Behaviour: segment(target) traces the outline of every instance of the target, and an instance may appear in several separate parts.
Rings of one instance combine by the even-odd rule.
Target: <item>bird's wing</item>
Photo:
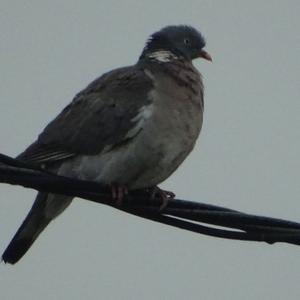
[[[37,164],[51,164],[78,155],[94,155],[111,149],[127,142],[139,133],[142,128],[143,109],[150,105],[152,100],[149,94],[153,87],[152,81],[142,70],[133,66],[117,69],[105,74],[93,82],[85,89],[77,95],[73,100],[44,130],[39,136],[36,142],[31,145],[22,153],[17,158],[24,161]]]

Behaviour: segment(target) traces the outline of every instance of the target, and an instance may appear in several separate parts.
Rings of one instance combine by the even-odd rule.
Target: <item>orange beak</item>
[[[212,58],[210,54],[204,50],[201,50],[199,57],[200,57],[211,62],[212,62]]]

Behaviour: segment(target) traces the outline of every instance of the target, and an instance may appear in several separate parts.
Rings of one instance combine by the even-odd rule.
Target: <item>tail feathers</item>
[[[42,215],[37,215],[39,214],[34,215],[30,212],[8,246],[4,252],[2,256],[3,261],[6,263],[14,264],[19,261],[28,250],[40,234],[45,228],[49,223],[52,219],[47,219]]]
[[[72,201],[72,197],[61,195],[50,194],[39,192],[33,205],[30,211],[10,243],[4,252],[2,258],[5,263],[9,263],[14,264],[19,261],[22,257],[28,250],[37,238],[41,232],[45,229],[48,224],[68,207]]]

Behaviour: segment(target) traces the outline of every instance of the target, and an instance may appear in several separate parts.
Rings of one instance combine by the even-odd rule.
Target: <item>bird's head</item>
[[[181,58],[191,60],[198,58],[203,58],[207,60],[212,61],[211,56],[203,49],[205,46],[205,40],[201,33],[194,28],[190,26],[182,25],[176,26],[168,26],[163,28],[159,31],[151,35],[146,44],[141,55],[140,59],[146,58],[155,59],[162,62],[166,62],[171,60],[172,58],[175,59]]]

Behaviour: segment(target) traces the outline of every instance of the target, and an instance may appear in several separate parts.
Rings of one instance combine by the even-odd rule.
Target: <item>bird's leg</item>
[[[162,211],[168,204],[169,200],[174,198],[175,196],[175,194],[173,192],[165,190],[162,189],[157,186],[155,186],[150,189],[151,195],[151,199],[153,199],[157,197],[161,198],[162,202],[161,207],[160,205],[159,211]]]
[[[121,206],[124,196],[128,194],[128,188],[126,186],[118,184],[111,184],[110,186],[112,198],[117,206]]]

